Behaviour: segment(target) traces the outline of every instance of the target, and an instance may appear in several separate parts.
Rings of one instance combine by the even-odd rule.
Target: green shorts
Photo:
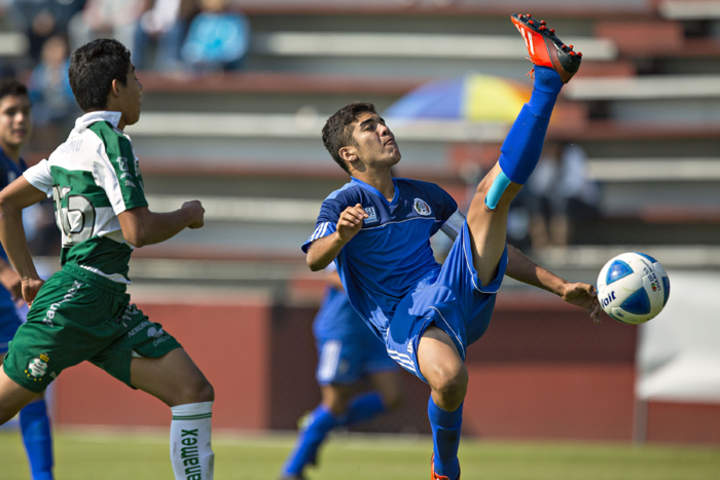
[[[158,358],[181,346],[176,339],[164,331],[159,323],[151,323],[139,308],[129,303],[130,297],[125,291],[125,285],[117,283],[75,265],[67,264],[42,286],[27,316],[27,322],[20,327],[10,343],[8,353],[3,364],[4,371],[12,380],[32,391],[41,392],[66,368],[87,360],[130,386],[130,362],[133,357]]]

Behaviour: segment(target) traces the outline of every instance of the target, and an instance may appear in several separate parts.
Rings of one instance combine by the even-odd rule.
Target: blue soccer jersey
[[[353,177],[350,182],[330,194],[322,204],[314,232],[301,248],[307,251],[313,241],[331,234],[335,231],[340,214],[348,207],[359,203],[368,215],[361,229],[355,237],[345,245],[335,260],[338,272],[353,306],[380,339],[385,339],[389,322],[399,301],[420,284],[433,282],[441,267],[435,260],[429,239],[458,208],[453,198],[439,186],[431,183],[401,178],[393,179],[395,190],[394,198],[389,203],[376,188]]]
[[[0,189],[4,188],[17,178],[22,175],[22,172],[28,167],[21,158],[18,165],[8,157],[0,146]],[[14,303],[9,292],[4,287],[0,285],[0,308],[6,307],[14,309]],[[8,262],[8,256],[0,244],[0,256],[4,261]]]

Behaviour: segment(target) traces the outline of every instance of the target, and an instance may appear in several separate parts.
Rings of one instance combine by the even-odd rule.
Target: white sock
[[[172,417],[170,432],[170,456],[176,480],[213,480],[214,454],[211,447],[211,426],[212,402],[199,402],[171,407]]]

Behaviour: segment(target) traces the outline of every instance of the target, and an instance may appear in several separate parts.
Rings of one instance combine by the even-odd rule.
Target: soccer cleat
[[[563,43],[557,36],[554,29],[548,28],[544,20],[534,20],[530,14],[511,14],[511,20],[522,36],[529,53],[531,62],[536,66],[542,66],[554,69],[565,84],[578,71],[582,58],[582,53],[573,50],[574,46]]]
[[[436,473],[435,474],[434,467],[434,452],[431,458],[431,480],[451,480],[448,476],[440,475]],[[459,474],[456,480],[460,480],[460,476]]]

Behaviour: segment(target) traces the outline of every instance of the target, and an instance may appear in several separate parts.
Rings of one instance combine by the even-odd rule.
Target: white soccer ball
[[[609,316],[618,321],[629,324],[640,324],[646,322],[656,316],[663,308],[667,302],[670,290],[670,284],[668,276],[661,264],[654,258],[646,254],[635,252],[627,252],[616,256],[609,260],[600,270],[597,280],[598,299],[602,308]]]

